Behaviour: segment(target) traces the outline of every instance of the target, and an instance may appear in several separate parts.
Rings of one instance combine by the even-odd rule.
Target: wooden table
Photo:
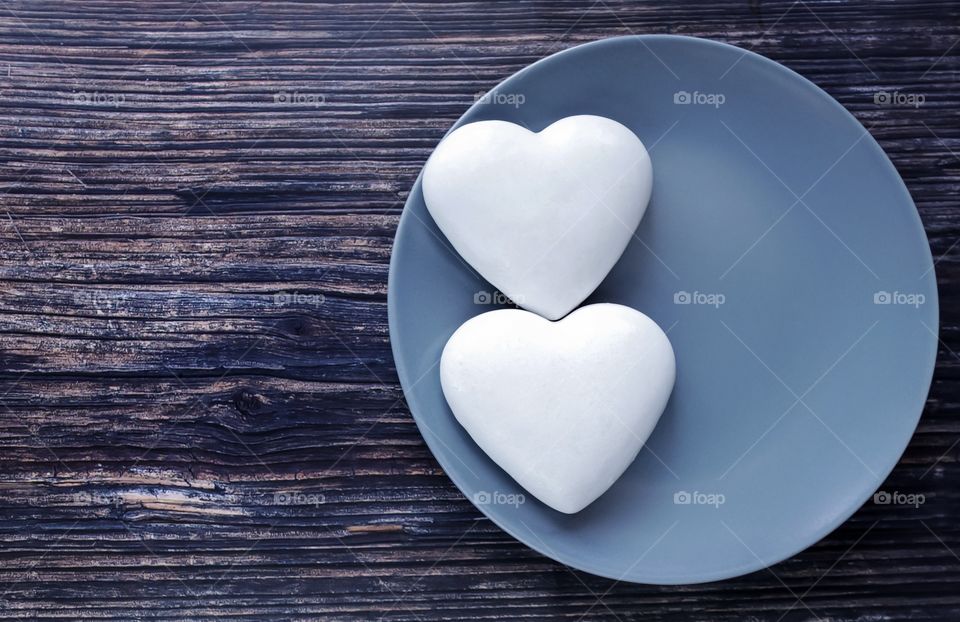
[[[0,528],[0,619],[386,620],[960,620],[960,423],[958,185],[960,174],[960,6],[953,2],[690,2],[662,5],[614,1],[268,3],[198,0],[23,2],[0,0]],[[480,92],[544,55],[587,41],[631,32],[693,34],[741,45],[782,62],[827,90],[869,127],[902,174],[920,210],[938,266],[943,340],[933,388],[917,434],[883,490],[925,495],[920,507],[869,503],[836,532],[792,560],[737,580],[683,588],[619,584],[565,568],[515,542],[479,514],[438,468],[405,408],[390,352],[386,316],[386,283],[392,238],[407,191],[439,138]],[[923,105],[877,105],[877,92],[923,95]]]

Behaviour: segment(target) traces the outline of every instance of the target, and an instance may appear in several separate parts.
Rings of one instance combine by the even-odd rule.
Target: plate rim
[[[570,555],[555,553],[536,539],[521,535],[518,529],[501,521],[483,505],[477,505],[463,489],[449,466],[452,462],[430,437],[434,434],[422,420],[407,389],[410,384],[410,374],[400,356],[394,335],[399,333],[395,272],[398,268],[395,250],[402,233],[411,224],[410,203],[415,193],[411,190],[404,204],[393,240],[388,271],[387,304],[389,337],[395,366],[403,394],[420,435],[448,478],[471,504],[511,537],[542,555],[565,566],[619,582],[653,585],[692,585],[732,579],[765,569],[793,557],[818,543],[850,519],[870,498],[895,469],[916,432],[932,386],[939,349],[940,310],[936,269],[925,228],[915,203],[902,177],[889,157],[873,136],[853,114],[822,88],[787,66],[750,50],[725,42],[694,36],[666,34],[646,34],[608,37],[572,46],[539,59],[505,78],[488,91],[492,92],[506,88],[513,82],[551,60],[576,53],[583,48],[600,48],[637,40],[645,46],[651,41],[680,41],[685,43],[736,51],[804,83],[823,96],[830,105],[867,134],[864,141],[886,167],[886,172],[899,182],[901,199],[911,206],[912,230],[906,235],[923,237],[930,269],[923,279],[933,295],[931,307],[938,334],[931,334],[933,340],[932,355],[921,378],[927,378],[918,400],[920,407],[913,417],[912,431],[905,438],[890,465],[869,476],[873,484],[864,495],[857,495],[831,520],[814,530],[812,540],[798,547],[788,547],[786,554],[776,555],[716,571],[669,576],[629,578],[624,572],[622,577]],[[465,117],[480,106],[483,102],[474,102],[448,129],[441,140],[461,125]],[[421,186],[422,168],[411,189]]]

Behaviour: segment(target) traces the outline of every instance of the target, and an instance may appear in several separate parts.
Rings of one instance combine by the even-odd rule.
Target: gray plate
[[[561,117],[579,114],[607,115],[631,128],[651,150],[654,172],[653,199],[634,239],[613,271],[588,302],[615,302],[642,310],[669,332],[678,360],[678,379],[669,405],[646,447],[621,479],[593,505],[573,516],[558,514],[528,496],[474,444],[454,419],[442,395],[437,362],[446,340],[465,319],[497,307],[482,292],[494,292],[452,249],[425,210],[419,180],[411,192],[398,228],[390,270],[388,302],[391,338],[399,376],[410,407],[428,445],[456,485],[494,522],[527,545],[565,564],[600,575],[637,582],[669,584],[709,581],[745,574],[791,556],[828,534],[868,500],[896,463],[914,431],[928,392],[937,350],[938,308],[933,264],[921,222],[903,182],[876,142],[844,108],[813,84],[779,64],[734,46],[673,35],[606,39],[552,55],[509,78],[456,123],[503,118],[538,131]]]

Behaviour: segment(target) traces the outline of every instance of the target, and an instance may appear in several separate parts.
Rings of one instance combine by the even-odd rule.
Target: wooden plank
[[[409,2],[280,3],[161,0],[149,2],[7,2],[0,15],[0,618],[39,620],[712,620],[944,620],[960,618],[960,490],[960,336],[958,179],[960,175],[960,6],[953,2],[688,2],[665,5],[621,1]],[[480,92],[536,59],[572,45],[631,32],[697,35],[742,45],[782,62],[826,89],[871,129],[905,179],[922,215],[938,265],[943,342],[932,392],[918,432],[884,489],[925,494],[920,508],[868,504],[825,541],[768,571],[713,585],[662,587],[619,584],[564,568],[521,545],[484,519],[447,479],[426,448],[404,404],[389,349],[385,289],[392,238],[405,196],[434,144]],[[923,94],[918,108],[876,106],[872,97],[881,90]]]

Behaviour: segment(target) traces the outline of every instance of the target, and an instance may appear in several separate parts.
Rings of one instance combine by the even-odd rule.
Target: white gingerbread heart
[[[520,306],[553,320],[564,316],[584,300],[608,274],[625,249],[646,210],[652,187],[652,169],[649,155],[641,141],[626,127],[606,117],[583,115],[563,118],[537,134],[506,121],[483,121],[462,126],[444,138],[424,167],[422,187],[426,205],[435,221],[460,255],[494,286]]]
[[[464,323],[447,342],[441,358],[440,371],[443,392],[457,420],[488,455],[532,495],[559,512],[574,513],[589,505],[615,482],[634,459],[656,425],[668,401],[675,379],[675,357],[667,336],[651,318],[631,308],[611,303],[584,306],[555,323],[529,312],[509,308],[481,314]]]

